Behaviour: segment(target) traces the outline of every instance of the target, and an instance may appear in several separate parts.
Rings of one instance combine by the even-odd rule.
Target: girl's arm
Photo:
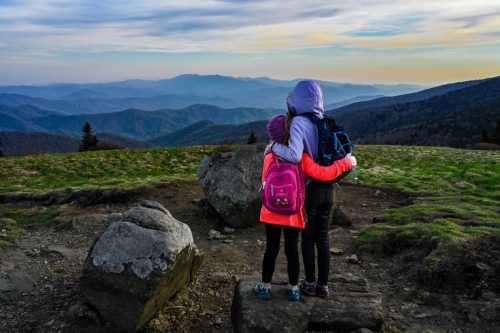
[[[335,161],[332,165],[328,166],[321,166],[314,161],[308,154],[304,153],[301,161],[301,165],[305,174],[310,177],[315,179],[319,181],[331,181],[335,179],[344,173],[352,169],[352,163],[350,158],[346,157],[342,159]]]
[[[277,155],[283,159],[290,162],[295,163],[299,163],[302,157],[304,150],[304,146],[303,139],[305,135],[304,132],[304,128],[299,123],[296,116],[291,123],[290,132],[290,136],[289,140],[288,145],[284,145],[279,143],[274,143],[271,149]]]

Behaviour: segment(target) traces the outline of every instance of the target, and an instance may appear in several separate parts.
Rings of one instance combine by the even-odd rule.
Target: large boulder
[[[195,246],[190,228],[185,224],[175,219],[163,206],[155,202],[144,202],[124,213],[121,219],[110,224],[90,249],[81,279],[82,290],[89,303],[96,308],[103,319],[128,332],[133,332],[141,328],[163,307],[165,303],[190,283],[201,263],[201,255]]]
[[[259,190],[261,185],[260,179],[262,170],[264,145],[242,145],[239,149],[234,152],[218,152],[204,158],[201,163],[198,173],[199,180],[209,203],[227,224],[234,227],[241,227],[253,225],[258,220],[261,203],[261,199]]]
[[[238,283],[235,290],[232,307],[232,322],[234,331],[239,333],[262,332],[286,332],[290,333],[315,331],[326,332],[355,332],[361,329],[368,329],[376,332],[381,329],[383,322],[383,315],[380,294],[370,292],[366,280],[349,274],[332,276],[334,289],[333,296],[326,299],[315,297],[304,297],[298,302],[291,302],[287,300],[286,285],[274,285],[271,301],[258,300],[253,291],[255,280],[243,280]]]

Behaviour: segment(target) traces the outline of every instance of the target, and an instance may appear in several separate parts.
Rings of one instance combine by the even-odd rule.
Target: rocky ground
[[[109,222],[105,214],[125,211],[132,203],[117,204],[99,204],[83,208],[72,205],[64,205],[64,214],[51,226],[31,229],[17,241],[16,246],[0,251],[0,332],[112,332],[113,328],[100,320],[91,309],[82,304],[83,297],[79,288],[79,278],[87,252],[95,238]],[[500,332],[499,324],[490,318],[500,318],[497,296],[487,293],[478,298],[435,293],[418,288],[406,272],[411,271],[412,253],[390,258],[382,258],[356,251],[355,240],[363,229],[382,215],[385,208],[406,204],[409,198],[403,194],[347,184],[339,190],[337,202],[354,224],[350,227],[331,227],[332,273],[366,278],[371,289],[382,294],[385,319],[384,332]],[[244,277],[253,276],[258,277],[265,243],[263,227],[257,223],[255,227],[235,231],[226,228],[204,208],[202,189],[194,182],[163,183],[143,191],[139,198],[159,201],[179,220],[190,225],[198,246],[206,256],[195,283],[166,307],[148,325],[145,332],[231,332],[231,303],[236,282]],[[281,252],[277,269],[277,281],[284,281],[285,261]]]

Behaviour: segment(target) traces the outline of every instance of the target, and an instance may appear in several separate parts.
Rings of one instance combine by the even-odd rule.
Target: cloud
[[[106,0],[101,1],[81,0],[62,0],[44,1],[25,0],[0,2],[0,42],[18,41],[22,32],[27,43],[21,43],[23,48],[31,46],[34,37],[40,37],[50,44],[50,37],[56,36],[58,47],[62,49],[75,49],[74,40],[87,39],[87,43],[101,48],[108,44],[110,49],[101,51],[115,51],[117,43],[123,40],[127,49],[136,47],[142,52],[145,43],[155,43],[147,47],[167,52],[190,51],[196,50],[237,52],[262,51],[279,47],[289,48],[322,46],[335,41],[330,38],[309,38],[333,33],[344,38],[336,38],[337,42],[355,45],[361,44],[370,46],[366,39],[378,41],[388,38],[382,45],[390,44],[390,39],[395,36],[406,36],[418,45],[418,36],[421,36],[423,46],[427,45],[430,35],[445,36],[457,28],[457,24],[463,28],[477,28],[489,18],[500,17],[500,5],[488,0],[475,2],[473,6],[464,1],[399,1],[377,0],[346,1],[341,4],[321,0],[305,1],[290,0],[285,4],[279,0],[257,1],[184,1],[180,4],[176,1],[147,1],[141,2]],[[287,37],[278,41],[272,33],[277,30],[287,31]],[[67,35],[67,45],[63,45],[60,35]],[[443,30],[432,31],[438,21]],[[269,36],[261,32],[265,29],[269,30]]]
[[[205,0],[162,1],[152,0],[137,1],[125,0],[0,0],[0,67],[40,63],[40,67],[52,67],[63,61],[86,61],[96,55],[107,57],[111,55],[136,59],[133,55],[162,54],[166,57],[177,54],[199,54],[197,61],[201,62],[210,54],[227,54],[237,59],[254,54],[264,58],[277,53],[290,61],[296,52],[302,51],[311,53],[318,48],[330,49],[335,46],[335,58],[345,53],[348,49],[365,52],[368,60],[370,50],[392,49],[401,52],[431,48],[481,47],[500,44],[500,2],[496,0],[362,0],[349,0],[338,2],[327,0],[290,0],[285,2],[277,0]]]

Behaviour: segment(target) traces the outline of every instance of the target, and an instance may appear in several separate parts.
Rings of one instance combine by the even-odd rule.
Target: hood
[[[295,114],[314,113],[318,118],[323,118],[324,111],[323,100],[323,94],[320,85],[316,81],[312,80],[305,80],[298,82],[294,89],[289,95],[287,99],[287,103],[288,107],[293,109]]]

